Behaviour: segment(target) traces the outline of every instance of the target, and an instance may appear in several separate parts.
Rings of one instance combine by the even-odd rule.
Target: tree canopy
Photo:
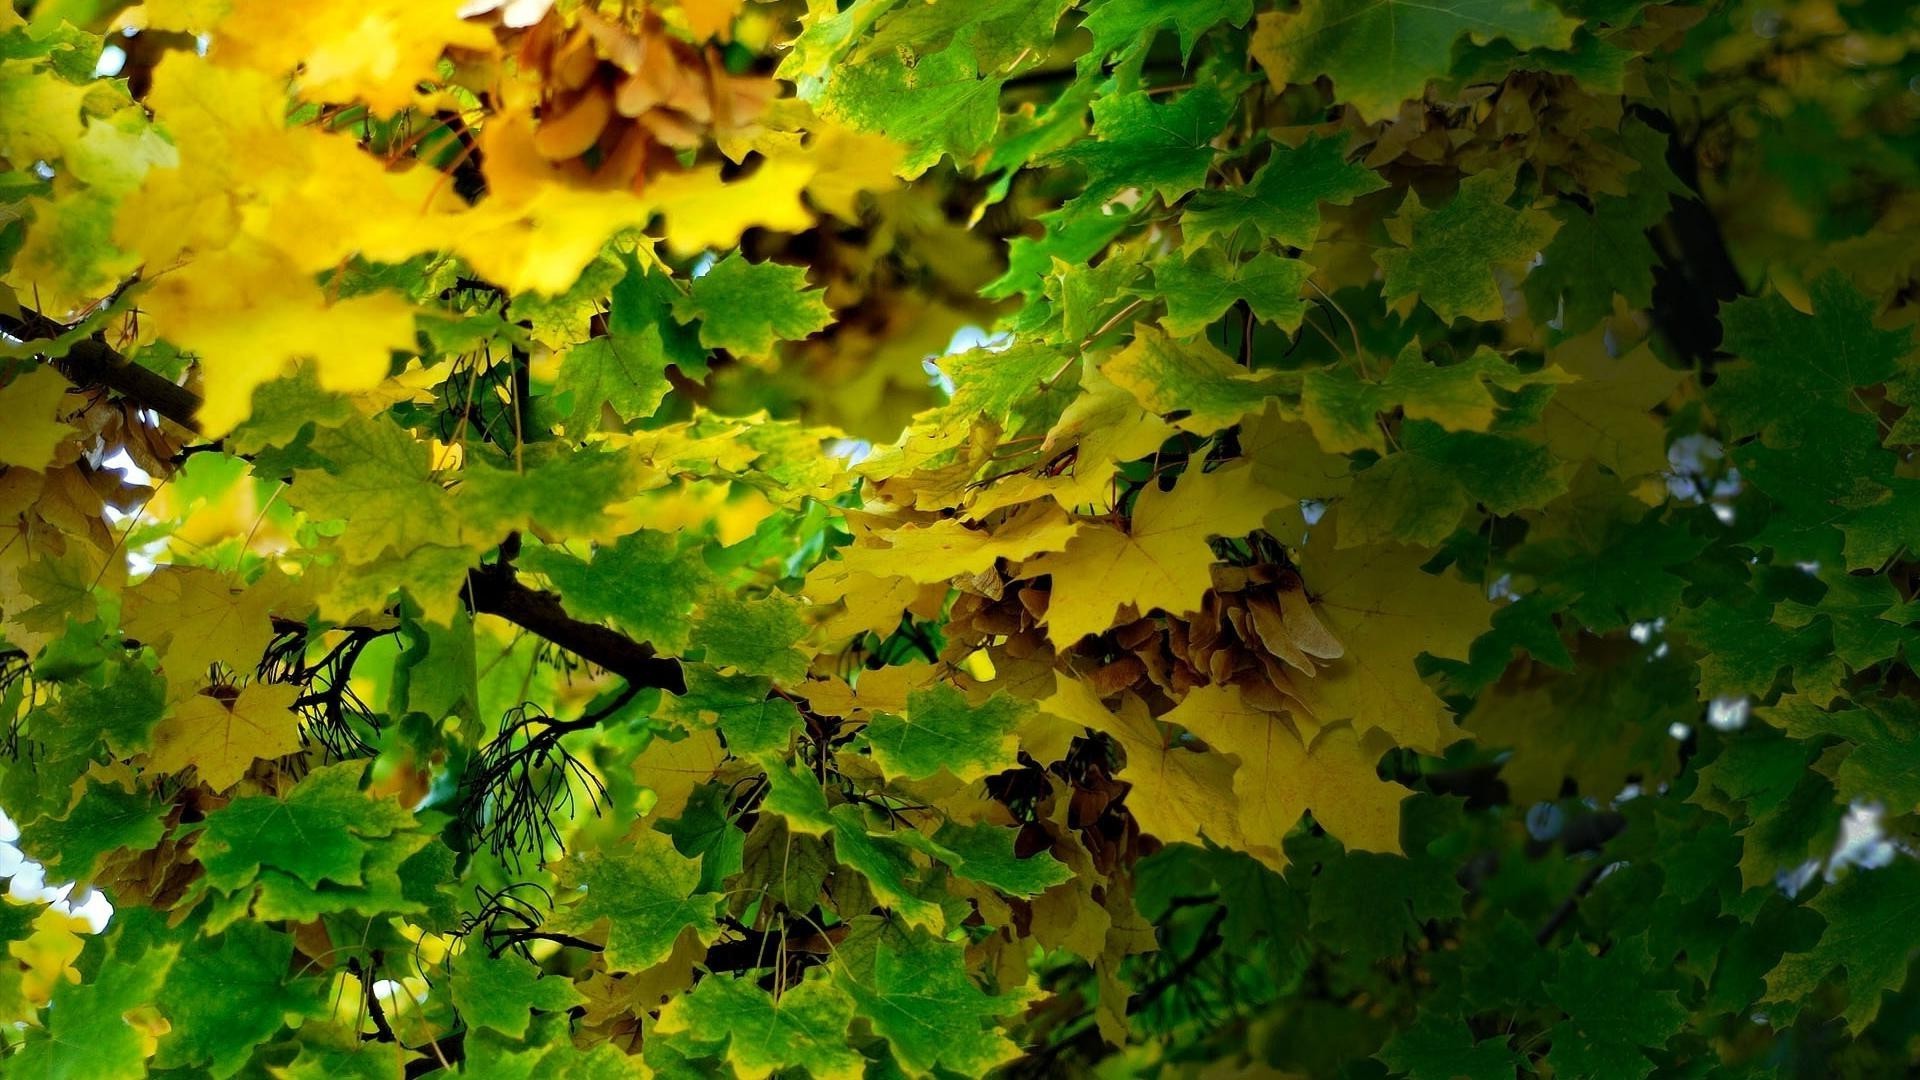
[[[103,927],[48,899],[0,904],[0,1069],[18,1077],[857,1077],[1222,1075],[1596,1078],[1902,1075],[1920,1032],[1919,928],[1920,538],[1920,13],[1898,0],[150,0],[15,0],[0,12],[0,803],[48,880],[101,890],[115,910]]]

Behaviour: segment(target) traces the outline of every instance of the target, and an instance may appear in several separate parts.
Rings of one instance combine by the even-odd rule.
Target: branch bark
[[[520,583],[503,546],[504,559],[470,573],[465,591],[472,611],[497,615],[626,679],[631,686],[660,688],[679,695],[685,692],[684,674],[678,660],[659,657],[649,643],[637,641],[609,628],[573,618],[565,612],[557,595]],[[76,384],[103,386],[189,430],[198,431],[194,418],[201,403],[199,395],[133,363],[96,337],[74,343],[64,356],[49,361]],[[51,340],[69,329],[34,312],[22,317],[0,313],[0,329],[24,341]]]
[[[637,641],[607,627],[578,620],[566,613],[557,595],[528,586],[518,579],[509,561],[502,561],[478,568],[469,574],[466,592],[471,610],[499,616],[627,680],[631,686],[659,688],[675,694],[686,693],[684,674],[678,660],[659,657],[651,644]]]
[[[198,394],[132,362],[96,336],[74,343],[64,355],[46,361],[77,385],[104,387],[188,430],[200,431],[195,417],[202,401]],[[37,314],[24,318],[0,313],[0,330],[29,343],[56,338],[71,329]]]

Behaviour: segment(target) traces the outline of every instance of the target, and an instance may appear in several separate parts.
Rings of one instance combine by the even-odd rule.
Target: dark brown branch
[[[50,360],[51,364],[76,385],[104,387],[188,430],[199,431],[195,417],[202,401],[198,395],[152,371],[131,362],[97,336],[74,343],[63,356]],[[71,329],[42,316],[17,317],[0,313],[0,329],[26,342],[54,339]]]
[[[475,569],[468,577],[467,596],[472,611],[499,616],[627,680],[631,686],[659,688],[675,694],[686,693],[684,676],[679,660],[659,657],[651,645],[636,641],[607,627],[578,620],[567,614],[555,594],[524,585],[516,576],[510,563],[501,562]]]

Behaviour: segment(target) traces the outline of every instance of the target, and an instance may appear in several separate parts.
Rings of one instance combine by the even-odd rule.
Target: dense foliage
[[[117,910],[102,929],[45,900],[0,905],[7,1076],[919,1077],[932,1075],[1887,1076],[1907,1071],[1920,1033],[1920,865],[1909,852],[1920,805],[1919,536],[1920,17],[1900,0],[1083,0],[147,0],[45,0],[0,8],[0,799],[47,878],[101,889]]]

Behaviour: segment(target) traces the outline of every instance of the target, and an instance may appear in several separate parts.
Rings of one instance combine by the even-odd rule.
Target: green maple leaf
[[[622,454],[591,449],[574,450],[557,444],[523,449],[517,460],[500,467],[475,460],[463,468],[456,501],[461,515],[480,536],[497,536],[513,530],[551,534],[598,533],[608,521],[608,506],[631,494],[635,480],[630,459]]]
[[[844,805],[829,808],[824,790],[814,776],[776,763],[768,766],[768,793],[762,805],[767,812],[780,815],[793,831],[815,837],[832,836],[835,860],[865,876],[879,902],[897,910],[909,924],[943,928],[945,919],[939,907],[923,898],[913,879],[917,874],[906,847],[888,835],[871,833],[855,807]]]
[[[808,657],[795,646],[807,635],[807,626],[801,615],[801,601],[776,593],[761,599],[743,599],[727,594],[713,594],[703,602],[691,632],[693,646],[703,649],[705,662],[716,667],[736,669],[740,673],[770,676],[784,683],[797,684],[805,675]]]
[[[571,856],[559,872],[563,888],[579,894],[575,902],[556,911],[547,924],[560,933],[593,934],[604,919],[606,926],[605,960],[611,970],[623,972],[641,971],[666,959],[682,931],[690,928],[709,941],[719,930],[715,919],[718,895],[699,892],[700,864],[679,854],[670,838],[651,830],[639,832],[612,851],[586,851]]]
[[[1802,697],[1789,696],[1772,706],[1756,709],[1754,715],[1798,740],[1832,737],[1841,740],[1846,752],[1834,774],[1838,797],[1849,802],[1872,801],[1900,809],[1920,807],[1920,774],[1913,766],[1918,748],[1913,741],[1920,715],[1904,699],[1890,698],[1863,703],[1865,707],[1845,707],[1828,710]]]
[[[1653,989],[1644,943],[1635,939],[1616,943],[1602,958],[1578,947],[1563,955],[1557,976],[1545,986],[1550,996],[1570,1017],[1551,1030],[1553,1044],[1548,1059],[1557,1074],[1569,1077],[1622,1077],[1638,1080],[1654,1070],[1641,1048],[1659,1048],[1684,1027],[1689,1013],[1672,990]]]
[[[1306,311],[1300,291],[1312,272],[1305,262],[1264,252],[1245,262],[1230,261],[1217,248],[1207,247],[1178,260],[1168,260],[1154,269],[1155,286],[1167,303],[1167,315],[1161,322],[1175,336],[1187,336],[1203,330],[1237,301],[1244,301],[1257,317],[1290,332],[1298,329]]]
[[[1304,249],[1314,246],[1321,228],[1320,204],[1349,205],[1357,198],[1389,186],[1386,181],[1368,167],[1346,161],[1347,135],[1310,137],[1295,149],[1277,145],[1266,163],[1247,185],[1198,192],[1188,201],[1181,222],[1184,250],[1194,251],[1214,236],[1234,237],[1241,228],[1250,228],[1267,242]]]
[[[1289,380],[1283,376],[1251,374],[1205,340],[1178,341],[1149,326],[1139,326],[1132,344],[1104,362],[1099,370],[1109,379],[1132,393],[1141,406],[1157,414],[1187,413],[1175,423],[1185,430],[1209,435],[1261,409],[1268,400],[1286,390]]]
[[[1501,318],[1504,304],[1494,271],[1502,268],[1519,276],[1554,236],[1560,225],[1545,211],[1511,208],[1506,204],[1514,190],[1516,166],[1466,177],[1454,198],[1436,209],[1410,197],[1387,227],[1400,246],[1376,251],[1374,258],[1385,274],[1384,298],[1410,308],[1416,297],[1448,323],[1462,317],[1492,322]]]
[[[958,42],[930,55],[884,53],[837,70],[832,78],[801,85],[801,92],[827,116],[862,130],[882,132],[909,149],[899,168],[902,175],[913,179],[949,154],[960,166],[969,162],[991,142],[1000,123],[999,96],[1005,78],[977,56],[970,45]],[[809,85],[819,88],[809,96]]]
[[[555,386],[555,394],[572,394],[566,429],[570,435],[583,435],[599,430],[602,409],[609,406],[623,422],[649,417],[656,411],[671,387],[665,371],[669,364],[659,325],[650,325],[632,333],[610,333],[571,347],[565,355]]]
[[[1365,380],[1345,366],[1307,373],[1302,385],[1301,410],[1322,448],[1334,453],[1349,453],[1367,448],[1382,454],[1388,449],[1377,417],[1398,408],[1410,419],[1431,421],[1451,430],[1487,431],[1494,425],[1497,405],[1492,389],[1515,390],[1528,385],[1549,385],[1566,380],[1564,374],[1548,367],[1532,373],[1523,372],[1490,349],[1480,349],[1464,360],[1443,366],[1426,361],[1416,341],[1407,346],[1382,380]]]
[[[742,358],[764,359],[772,356],[776,340],[799,340],[831,324],[834,318],[822,298],[825,290],[807,288],[806,269],[769,262],[753,263],[735,251],[692,282],[686,296],[674,305],[674,316],[683,323],[699,319],[699,340],[703,346],[726,349]]]
[[[1831,852],[1840,816],[1832,784],[1811,766],[1820,749],[1813,744],[1783,736],[1770,728],[1755,728],[1726,743],[1717,758],[1699,770],[1699,784],[1691,800],[1743,824],[1739,831],[1743,844],[1739,867],[1743,884],[1749,888],[1775,880],[1777,874],[1794,869],[1819,853]]]
[[[1845,563],[1851,569],[1877,569],[1887,564],[1910,545],[1913,537],[1920,535],[1920,480],[1890,476],[1880,481],[1882,489],[1878,496],[1845,515],[1839,526],[1844,536]]]
[[[417,548],[445,540],[455,516],[452,497],[434,477],[429,447],[395,423],[379,419],[358,419],[342,426],[322,430],[313,438],[313,450],[329,464],[323,469],[297,469],[286,499],[318,521],[339,520],[349,523],[337,542],[352,562],[371,562],[387,554],[403,555]]]
[[[701,859],[701,873],[698,888],[699,892],[720,892],[725,890],[727,881],[742,870],[748,837],[736,825],[728,810],[726,789],[716,783],[695,788],[680,818],[658,822],[657,829],[673,839],[675,847],[683,856]]]
[[[1815,281],[1808,291],[1815,313],[1802,314],[1777,294],[1741,299],[1727,305],[1722,317],[1726,332],[1723,348],[1748,362],[1723,369],[1709,396],[1714,408],[1736,432],[1761,434],[1767,441],[1795,445],[1817,431],[1826,414],[1847,411],[1859,402],[1858,390],[1893,378],[1912,347],[1909,330],[1884,331],[1874,325],[1875,303],[1834,272]]]
[[[249,418],[227,437],[226,442],[235,454],[256,455],[270,446],[292,446],[310,425],[317,429],[339,426],[355,414],[349,398],[321,388],[313,365],[302,365],[292,376],[265,382],[255,389]]]
[[[1370,121],[1392,113],[1401,102],[1421,96],[1427,81],[1448,74],[1455,44],[1465,37],[1479,43],[1502,38],[1521,48],[1567,48],[1579,23],[1538,0],[1305,0],[1297,12],[1264,14],[1260,19],[1251,50],[1278,88],[1290,83],[1307,83],[1324,74],[1333,80],[1336,99],[1349,105]]]
[[[1003,299],[1031,289],[1039,283],[1057,262],[1082,267],[1132,224],[1134,216],[1131,211],[1116,204],[1090,212],[1077,208],[1070,212],[1063,209],[1037,215],[1035,219],[1044,229],[1040,237],[1017,236],[1008,244],[1007,271],[979,290],[986,299]]]
[[[404,875],[407,864],[445,845],[436,845],[434,837],[426,832],[408,831],[382,838],[372,844],[360,868],[360,881],[348,884],[328,880],[312,887],[294,875],[270,867],[261,870],[251,909],[254,917],[264,920],[312,921],[326,915],[352,911],[373,917],[385,913],[408,914],[426,910],[426,897],[410,895]],[[451,863],[439,860],[444,871]]]
[[[156,845],[166,830],[167,804],[155,801],[145,790],[128,792],[111,783],[91,783],[64,818],[37,821],[22,847],[41,860],[54,873],[85,882],[91,880],[106,855],[123,848],[142,852]]]
[[[817,1080],[839,1080],[863,1076],[867,1060],[847,1045],[846,1034],[855,1012],[855,1001],[832,980],[824,968],[813,968],[798,985],[789,986],[777,1000],[748,979],[714,975],[701,980],[692,992],[673,999],[662,1011],[655,1033],[705,1054],[724,1053],[736,1076],[750,1080],[786,1070],[802,1070]]]
[[[1243,26],[1253,13],[1253,0],[1099,0],[1089,8],[1081,24],[1094,35],[1088,57],[1105,58],[1124,48],[1143,47],[1151,43],[1151,35],[1171,22],[1178,34],[1183,62],[1190,57],[1200,36],[1222,22],[1234,27]]]
[[[1841,1014],[1850,1033],[1857,1035],[1880,1013],[1882,993],[1900,990],[1907,982],[1909,956],[1917,944],[1915,928],[1920,925],[1920,863],[1897,855],[1893,862],[1879,869],[1858,870],[1823,891],[1808,904],[1826,923],[1817,944],[1809,950],[1787,954],[1766,978],[1768,1000],[1790,1004],[1805,1000],[1836,970],[1842,971],[1847,1003]]]
[[[206,868],[206,881],[214,888],[229,892],[254,882],[263,869],[273,869],[314,888],[326,882],[355,886],[363,881],[362,867],[376,846],[373,842],[409,828],[414,818],[393,799],[372,797],[359,789],[365,761],[347,761],[317,768],[282,797],[244,796],[209,814],[193,853]]]
[[[1544,506],[1567,489],[1566,470],[1540,445],[1515,437],[1465,431],[1449,432],[1429,420],[1407,421],[1400,430],[1401,449],[1354,476],[1353,488],[1342,510],[1340,540],[1342,547],[1385,539],[1434,545],[1445,539],[1477,503],[1496,515]]]
[[[1456,1077],[1489,1078],[1514,1076],[1525,1060],[1511,1048],[1507,1036],[1497,1036],[1476,1040],[1471,1030],[1462,1020],[1424,1011],[1414,1024],[1397,1032],[1375,1056],[1396,1074],[1404,1074],[1415,1080],[1452,1080]]]
[[[1426,857],[1412,858],[1368,852],[1349,852],[1329,858],[1309,898],[1308,919],[1316,938],[1333,943],[1343,951],[1366,957],[1380,958],[1396,954],[1418,937],[1425,921],[1454,917],[1460,913],[1462,892],[1445,863]]]
[[[1169,205],[1203,184],[1216,152],[1210,145],[1231,116],[1232,102],[1216,85],[1205,81],[1170,101],[1157,100],[1144,92],[1113,94],[1095,100],[1092,139],[1073,142],[1046,161],[1072,164],[1084,169],[1088,180],[1082,194],[1069,204],[1068,212],[1091,213],[1126,186],[1156,192]]]
[[[967,1075],[983,1075],[992,1068],[1018,1056],[1020,1050],[996,1029],[997,1020],[1019,1006],[1018,998],[984,994],[968,976],[963,946],[918,931],[884,937],[869,955],[843,958],[848,962],[835,968],[838,983],[854,1000],[874,1030],[888,1041],[899,1064],[911,1076],[925,1076],[940,1068]]]
[[[1912,626],[1920,616],[1904,599],[1892,581],[1882,576],[1859,576],[1828,571],[1820,576],[1827,589],[1816,605],[1788,598],[1775,606],[1775,621],[1791,629],[1807,626],[1819,618],[1827,621],[1832,637],[1835,655],[1854,670],[1862,670],[1910,651],[1920,640]]]
[[[771,678],[719,674],[707,665],[687,664],[684,668],[688,691],[663,702],[660,716],[691,728],[718,726],[726,736],[729,749],[746,758],[786,749],[793,733],[803,724],[803,718],[793,700],[773,694]]]
[[[1542,263],[1528,274],[1525,289],[1530,313],[1537,319],[1550,322],[1557,337],[1571,337],[1584,332],[1613,311],[1616,294],[1636,309],[1652,305],[1654,254],[1644,223],[1627,200],[1604,197],[1595,200],[1591,211],[1565,203],[1553,211],[1559,229],[1542,254]]]
[[[259,923],[241,921],[214,937],[189,937],[156,1003],[172,1027],[159,1043],[156,1064],[164,1068],[204,1067],[217,1080],[232,1076],[245,1067],[255,1047],[273,1038],[290,1023],[318,1014],[325,1004],[320,980],[288,980],[294,939]]]
[[[1061,15],[1071,6],[1071,0],[975,0],[966,4],[932,3],[879,5],[888,9],[874,28],[874,32],[846,57],[849,64],[867,63],[880,56],[904,50],[918,55],[934,54],[949,47],[956,40],[961,40],[975,52],[983,68],[1007,69],[1028,52],[1048,45]]]
[[[932,843],[943,850],[942,858],[951,863],[957,874],[1015,896],[1033,896],[1070,879],[1073,871],[1044,850],[1023,858],[1014,851],[1018,830],[981,822],[964,825],[948,822],[933,834]]]
[[[1014,731],[1030,710],[1007,694],[997,694],[976,705],[955,687],[942,684],[909,694],[904,715],[874,714],[863,731],[863,738],[884,774],[922,780],[944,769],[965,782],[1014,765],[1017,749]]]
[[[127,1014],[151,1004],[166,983],[182,945],[178,940],[162,943],[149,940],[161,931],[151,925],[152,915],[125,917],[112,945],[112,959],[101,963],[90,979],[76,985],[61,979],[54,987],[43,1030],[28,1029],[22,1046],[7,1058],[7,1075],[63,1080],[140,1080],[148,1075],[149,1044],[145,1035],[126,1020]]]
[[[1835,692],[1842,673],[1833,653],[1831,626],[1822,620],[1791,628],[1774,621],[1771,611],[1759,604],[1738,604],[1714,599],[1682,613],[1675,623],[1675,628],[1706,651],[1700,660],[1699,695],[1703,701],[1718,697],[1767,696],[1783,668],[1792,670],[1794,686],[1804,693]]]
[[[543,977],[536,966],[513,952],[495,957],[477,943],[465,948],[453,961],[452,975],[447,984],[453,1004],[470,1027],[485,1027],[515,1039],[524,1038],[532,1021],[530,1009],[558,1013],[585,1001],[567,978]]]
[[[589,620],[609,619],[641,641],[649,641],[663,653],[676,654],[687,648],[689,616],[695,601],[712,586],[712,575],[705,565],[698,545],[667,532],[641,530],[621,536],[614,544],[597,547],[586,561],[556,548],[544,547],[524,553],[523,566],[546,575],[560,594],[565,608],[577,617]]]
[[[146,748],[152,728],[163,716],[165,709],[165,681],[149,669],[136,663],[105,667],[105,681],[69,684],[60,701],[61,726],[60,740],[84,744],[88,753],[100,742],[122,757]]]

